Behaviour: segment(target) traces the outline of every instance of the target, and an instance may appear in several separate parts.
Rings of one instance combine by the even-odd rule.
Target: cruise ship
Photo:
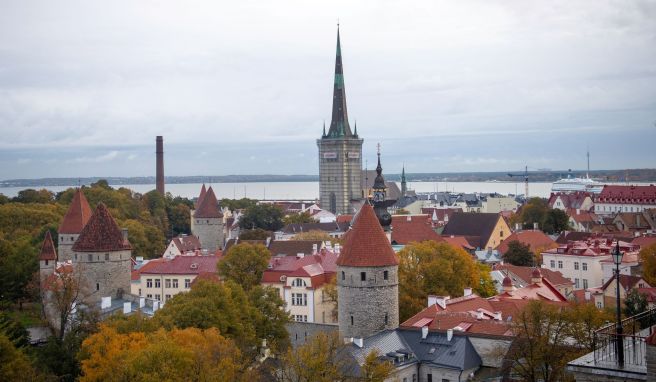
[[[558,192],[571,192],[584,191],[589,192],[594,194],[598,194],[603,190],[604,183],[599,182],[594,180],[590,178],[572,178],[568,177],[559,180],[553,183],[551,191],[555,193]]]

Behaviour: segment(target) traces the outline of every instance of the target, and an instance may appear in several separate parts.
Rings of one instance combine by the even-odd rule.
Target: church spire
[[[353,135],[349,126],[347,110],[343,71],[342,63],[340,37],[338,24],[337,37],[337,42],[335,68],[333,101],[332,114],[332,118],[328,134],[329,138],[349,137]]]
[[[405,172],[405,168],[403,163],[401,178],[401,194],[402,196],[406,196],[407,190],[407,186]]]

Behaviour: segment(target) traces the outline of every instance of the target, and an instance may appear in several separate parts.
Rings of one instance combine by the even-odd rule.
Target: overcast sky
[[[324,120],[330,123],[337,18],[340,24],[348,108],[352,127],[356,120],[370,166],[375,160],[375,144],[381,142],[385,172],[399,172],[404,161],[408,172],[496,171],[530,168],[584,169],[586,147],[590,146],[592,170],[655,167],[656,153],[656,1],[380,1],[192,1],[16,1],[0,0],[0,179],[14,178],[154,175],[155,135],[164,135],[166,175],[283,174],[318,174],[316,139],[320,137]]]

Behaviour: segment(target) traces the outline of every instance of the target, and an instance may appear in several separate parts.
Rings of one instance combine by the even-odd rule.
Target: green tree
[[[324,242],[329,242],[333,244],[333,245],[337,243],[342,244],[342,240],[338,238],[332,237],[325,231],[317,230],[312,230],[304,232],[299,232],[293,236],[293,240],[320,240]]]
[[[217,265],[218,271],[222,279],[231,280],[240,285],[243,289],[248,291],[253,287],[260,284],[263,273],[266,269],[271,255],[267,248],[259,244],[240,243],[231,247],[221,261]]]
[[[270,287],[264,287],[259,285],[254,287],[247,293],[251,304],[259,312],[254,317],[257,338],[267,340],[267,346],[276,354],[280,354],[286,350],[290,345],[287,330],[285,326],[289,321],[289,315],[285,309],[285,303],[282,299],[277,289]]]
[[[272,233],[268,231],[258,228],[254,229],[244,230],[240,232],[239,237],[240,240],[265,240],[271,237]]]
[[[575,344],[585,352],[591,352],[595,350],[595,338],[594,334],[596,330],[614,320],[613,313],[598,309],[591,303],[574,303],[569,309],[565,311],[570,322],[569,334],[575,340]]]
[[[183,203],[174,205],[170,205],[167,207],[168,219],[171,231],[172,238],[181,234],[190,234],[190,207]]]
[[[269,231],[276,231],[283,227],[282,216],[283,218],[283,212],[280,207],[272,204],[265,204],[252,205],[246,209],[239,221],[239,226],[244,229],[251,229],[260,228]]]
[[[4,335],[8,339],[9,339],[16,348],[23,348],[29,346],[29,334],[22,324],[13,318],[6,312],[0,310],[0,335]]]
[[[486,297],[490,291],[489,286],[491,282],[489,272],[482,272],[470,255],[463,250],[442,242],[425,241],[420,243],[412,243],[408,245],[399,252],[399,300],[400,320],[404,321],[425,307],[425,303],[428,295],[433,294],[439,295],[462,296],[466,287],[471,287],[482,296]]]
[[[17,196],[13,198],[13,202],[24,203],[51,203],[54,199],[54,194],[46,189],[37,190],[31,189],[26,189],[18,192]]]
[[[14,344],[7,338],[4,334],[0,333],[0,377],[6,381],[32,381],[37,380],[38,376],[29,361],[28,357],[19,350],[15,348]]]
[[[569,220],[569,216],[563,211],[559,209],[549,209],[542,224],[542,229],[545,233],[552,234],[556,234],[566,230],[570,229]]]
[[[6,204],[10,202],[10,199],[6,196],[4,194],[0,193],[0,205]]]
[[[530,245],[522,243],[516,240],[508,242],[508,250],[503,254],[503,258],[504,262],[509,263],[513,265],[520,266],[534,266],[534,257],[530,249]]]
[[[220,206],[229,208],[232,211],[249,208],[257,205],[257,200],[253,199],[246,198],[238,199],[233,199],[223,198],[219,203]]]
[[[638,292],[636,288],[630,290],[625,299],[623,312],[626,317],[630,317],[644,312],[648,309],[648,303],[645,295]]]
[[[0,301],[17,302],[21,310],[23,302],[31,300],[34,296],[28,285],[32,282],[34,275],[39,269],[36,250],[30,241],[28,237],[22,237],[11,242],[0,238]]]
[[[310,214],[309,212],[301,212],[297,213],[294,213],[286,215],[283,219],[283,225],[292,224],[311,223],[315,223],[316,221]]]
[[[541,226],[545,220],[549,207],[545,199],[539,198],[530,198],[526,204],[521,207],[521,212],[519,218],[520,223],[522,224],[525,229],[532,229],[534,224],[537,223]]]

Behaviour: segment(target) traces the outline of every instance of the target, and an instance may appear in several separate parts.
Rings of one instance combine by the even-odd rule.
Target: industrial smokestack
[[[163,136],[157,136],[156,139],[156,191],[162,195],[166,194],[165,193],[164,172],[163,149]]]

